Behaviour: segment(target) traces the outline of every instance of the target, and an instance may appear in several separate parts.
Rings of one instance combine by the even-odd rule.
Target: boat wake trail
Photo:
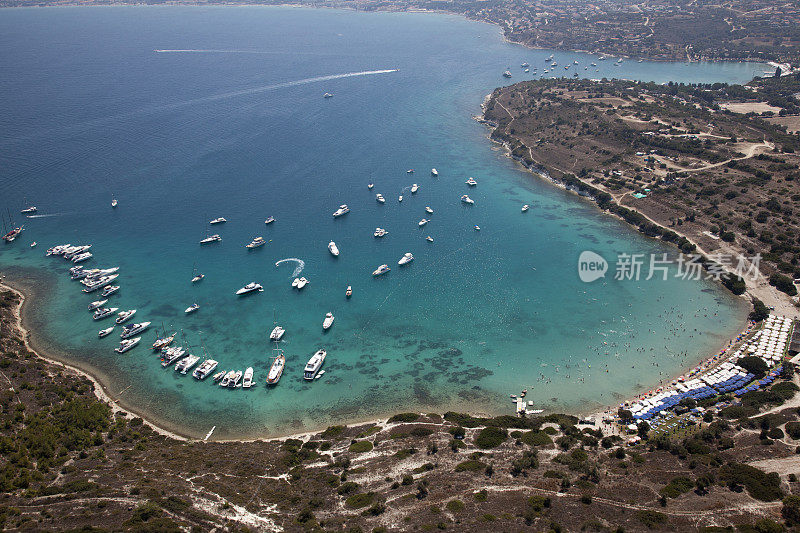
[[[256,54],[275,54],[275,52],[259,51],[254,50],[216,49],[154,49],[154,53],[227,53]]]
[[[300,275],[303,270],[305,266],[305,262],[298,258],[287,258],[277,261],[275,264],[276,267],[285,262],[295,262],[298,264],[290,277],[294,278]]]
[[[52,217],[61,216],[69,214],[70,213],[53,213],[51,214],[45,214],[27,215],[26,218],[32,219],[37,218],[41,218]]]

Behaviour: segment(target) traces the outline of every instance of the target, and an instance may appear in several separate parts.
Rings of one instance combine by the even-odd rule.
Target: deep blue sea
[[[78,7],[3,9],[0,26],[0,207],[27,228],[21,240],[0,247],[0,270],[11,278],[35,271],[42,297],[30,310],[37,341],[99,376],[122,404],[189,435],[202,436],[215,425],[214,438],[270,436],[407,410],[513,413],[508,396],[526,387],[538,408],[581,411],[609,404],[664,381],[713,351],[741,327],[746,309],[718,287],[705,281],[614,281],[613,274],[588,285],[577,278],[577,257],[585,249],[614,259],[619,252],[674,252],[598,211],[593,205],[524,171],[487,140],[487,130],[471,118],[510,67],[514,81],[534,78],[519,67],[525,60],[542,71],[549,52],[504,43],[499,28],[453,16],[410,13],[373,13],[269,7]],[[156,334],[151,328],[138,348],[120,356],[112,352],[117,334],[101,340],[85,306],[99,295],[85,296],[68,276],[65,260],[44,257],[45,248],[60,243],[93,243],[91,266],[121,266],[120,291],[112,300],[115,307],[139,309],[135,318],[182,332],[195,354],[206,350],[225,370],[255,366],[258,387],[229,391],[162,368],[149,346]],[[574,62],[581,76],[651,80],[745,82],[763,69],[758,64],[615,62],[586,54],[553,52],[560,65]],[[286,372],[277,388],[263,385],[272,350],[266,338],[275,321],[285,328]],[[324,377],[310,384],[301,380],[303,365],[320,346],[328,350]],[[283,258],[300,258],[310,283],[300,294],[289,286],[297,263],[274,265]],[[220,244],[200,247],[210,219],[223,215],[229,222],[213,229],[224,237]],[[263,284],[264,292],[238,299],[233,292],[252,280]],[[251,252],[243,246],[259,234],[270,242]],[[336,316],[334,328],[324,334],[320,324],[328,311]],[[334,220],[331,213],[344,202],[352,208],[347,216]],[[19,210],[35,203],[39,215],[24,220]],[[397,261],[406,251],[415,254],[414,263],[398,268]],[[370,273],[384,262],[393,270],[376,279]],[[194,265],[207,277],[198,284],[189,283]],[[326,246],[333,238],[342,254],[333,259]],[[371,236],[377,225],[390,230],[383,240]],[[183,309],[196,301],[201,311],[185,317]],[[467,192],[477,203],[469,207],[458,200]],[[480,184],[469,191],[463,182],[472,175]],[[423,230],[416,224],[424,216],[432,220]],[[387,198],[383,206],[374,201],[378,191]]]

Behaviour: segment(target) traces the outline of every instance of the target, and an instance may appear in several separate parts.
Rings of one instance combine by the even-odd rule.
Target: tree
[[[752,298],[753,307],[753,311],[750,313],[749,318],[754,321],[761,322],[769,316],[769,310],[763,302],[757,298]]]
[[[796,495],[790,495],[783,500],[783,505],[781,511],[782,516],[789,526],[793,526],[800,523],[800,496]]]
[[[736,364],[758,377],[763,376],[768,368],[766,363],[761,358],[753,356],[748,356],[739,359]]]

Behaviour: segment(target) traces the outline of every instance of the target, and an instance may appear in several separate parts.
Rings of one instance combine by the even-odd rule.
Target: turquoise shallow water
[[[113,7],[4,10],[0,22],[0,167],[1,207],[16,214],[26,201],[38,205],[40,216],[26,220],[25,237],[0,249],[0,269],[13,275],[15,267],[38,268],[47,303],[30,310],[38,340],[95,372],[125,404],[187,434],[201,436],[216,425],[215,437],[273,435],[411,409],[512,413],[508,394],[525,388],[541,408],[582,410],[610,403],[676,374],[733,335],[745,316],[743,307],[711,283],[682,281],[618,282],[610,278],[587,285],[578,280],[576,265],[579,253],[590,248],[612,259],[618,252],[661,253],[670,249],[645,239],[587,203],[526,173],[487,141],[485,129],[470,118],[509,66],[519,81],[523,60],[542,69],[549,53],[504,43],[497,28],[444,15],[340,12],[285,8]],[[145,345],[118,357],[114,338],[96,339],[98,326],[84,310],[89,300],[68,277],[64,260],[42,257],[46,247],[63,242],[94,244],[92,266],[121,266],[121,290],[113,305],[138,309],[137,319],[182,330],[196,351],[202,343],[225,369],[255,366],[258,388],[228,391],[162,369]],[[752,64],[599,63],[600,73],[582,70],[596,56],[556,52],[558,63],[579,61],[581,74],[663,81],[746,81],[762,69]],[[278,388],[264,388],[273,316],[286,328],[287,368]],[[310,384],[301,381],[302,366],[319,346],[328,349],[325,378]],[[281,258],[302,258],[310,284],[300,295],[289,287],[295,264],[274,265]],[[199,247],[208,219],[225,215],[221,244]],[[252,279],[264,285],[265,292],[237,299],[234,291]],[[271,242],[250,253],[243,246],[258,234]],[[399,204],[396,196],[415,181],[422,189]],[[335,327],[324,334],[320,323],[328,310],[336,315]],[[327,76],[387,69],[395,72],[318,80]],[[336,221],[330,216],[340,203],[348,203],[353,212]],[[394,267],[388,275],[373,280],[371,273],[382,262]],[[417,227],[427,204],[436,211],[424,230]],[[207,277],[195,286],[189,282],[194,263]],[[395,263],[408,250],[417,260],[402,269]],[[325,245],[335,239],[342,255],[334,260]],[[376,225],[390,230],[385,240],[371,237]],[[197,301],[200,312],[185,318],[182,310]],[[467,191],[477,204],[467,207],[458,200]],[[474,175],[480,184],[468,192],[464,180]],[[118,210],[109,208],[112,193],[121,201]],[[345,300],[345,286],[353,285],[354,298]],[[376,204],[376,191],[387,197],[386,205]],[[265,228],[269,214],[278,221]]]

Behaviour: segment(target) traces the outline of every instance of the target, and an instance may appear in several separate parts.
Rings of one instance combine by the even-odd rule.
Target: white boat
[[[258,236],[253,239],[250,243],[246,245],[246,248],[251,249],[253,249],[264,245],[266,242],[264,238],[260,236]]]
[[[368,185],[368,189],[372,190],[371,189],[375,186],[374,185],[373,183],[369,183]]]
[[[434,214],[432,213],[434,212],[432,208],[428,206],[426,206],[425,209],[426,212],[430,214]]]
[[[176,335],[176,331],[171,334],[172,335],[166,336],[166,330],[163,337],[157,337],[152,346],[153,350],[159,351],[168,347],[173,341]]]
[[[343,204],[333,213],[333,217],[339,217],[349,212],[350,211],[349,207],[345,204]]]
[[[84,252],[86,253],[83,253],[73,257],[72,260],[73,263],[77,263],[85,261],[93,257],[93,254],[89,252]]]
[[[222,240],[220,236],[221,235],[215,234],[201,240],[199,244],[207,244],[215,242],[218,242]]]
[[[415,183],[413,183],[411,189],[410,189],[412,194],[414,194],[418,191],[419,187],[419,185]]]
[[[141,323],[135,323],[124,327],[121,336],[122,340],[123,339],[129,338],[145,330],[150,326],[151,322],[143,322]]]
[[[327,354],[324,349],[321,349],[316,352],[313,355],[306,365],[304,369],[304,379],[309,381],[313,380],[316,376],[320,369],[323,364]]]
[[[324,93],[323,97],[327,99],[333,97],[333,94],[327,92],[325,93]]]
[[[96,301],[93,302],[88,305],[88,310],[92,311],[104,305],[109,300],[105,299],[104,300],[100,300]]]
[[[413,169],[408,169],[406,172],[409,174],[412,174],[416,171]]]
[[[141,337],[135,337],[137,338],[129,339],[121,341],[119,347],[115,348],[115,352],[119,353],[123,353],[131,349],[140,343]]]
[[[219,217],[210,221],[209,223],[213,225],[214,224],[218,224],[227,222],[227,220],[223,217]]]
[[[278,341],[283,337],[285,333],[285,329],[279,326],[276,326],[272,331],[269,338],[273,341]]]
[[[116,312],[119,308],[98,308],[92,316],[93,320],[100,320],[106,318]]]
[[[215,374],[214,375],[212,379],[213,379],[214,383],[217,383],[221,381],[227,373],[224,371],[222,371]]]
[[[321,378],[325,373],[326,372],[323,368],[323,370],[320,370],[318,374],[316,375],[314,379],[317,380]]]
[[[31,243],[30,247],[32,248],[37,246],[37,242],[35,241]]]
[[[436,168],[432,168],[431,171],[431,175],[435,177],[438,177],[439,174]]]
[[[182,358],[186,353],[186,349],[182,347],[176,346],[174,347],[170,347],[166,349],[162,352],[161,361],[161,366],[165,368]]]
[[[427,224],[429,221],[430,220],[424,218],[419,221],[418,226],[421,227]]]
[[[21,210],[21,213],[24,214],[31,214],[36,213],[37,209],[37,207],[35,206],[30,206],[26,208]]]
[[[113,326],[106,329],[100,330],[98,334],[98,338],[102,338],[110,334],[114,331],[115,327],[116,326]]]
[[[200,357],[195,355],[189,355],[182,359],[177,363],[175,367],[175,371],[185,375],[200,359]]]
[[[270,216],[265,220],[265,224],[270,224],[274,222],[275,220],[276,219],[272,216]]]
[[[194,283],[198,282],[204,278],[204,274],[200,273],[195,273],[191,280],[193,284]]]
[[[465,183],[469,186],[475,186],[477,185],[477,181],[472,177],[470,177]]]
[[[278,354],[271,365],[266,380],[267,385],[273,385],[277,384],[280,378],[285,367],[285,358],[282,351],[278,350]]]
[[[374,236],[378,238],[383,237],[388,234],[388,231],[382,228],[379,227],[375,229]]]
[[[401,195],[399,195],[398,200],[400,202],[404,201],[403,200],[403,196]]]
[[[530,66],[529,63],[525,62],[524,61],[521,65],[522,68],[526,68]]]
[[[252,282],[236,291],[236,295],[244,295],[255,291],[262,292],[263,288],[259,283]]]
[[[114,321],[118,324],[122,324],[129,319],[136,313],[136,309],[132,309],[132,310],[123,311],[119,313],[118,314],[118,318]]]
[[[199,305],[196,303],[193,304],[185,309],[185,314],[189,314],[194,312],[198,310],[199,309]]]
[[[237,370],[233,375],[228,384],[229,389],[230,388],[235,388],[239,386],[239,382],[243,376],[243,372],[241,370]]]
[[[331,312],[328,312],[323,322],[323,330],[327,330],[333,325],[335,317],[334,316]]]
[[[252,367],[248,367],[245,371],[243,377],[242,388],[249,388],[253,386],[253,375],[254,371]]]
[[[230,382],[231,382],[236,373],[236,372],[232,370],[228,372],[224,375],[224,376],[219,383],[219,386],[224,387],[228,387]]]
[[[346,297],[349,298],[352,296],[353,290],[352,292],[352,288],[349,284],[346,290]]]
[[[382,194],[378,193],[377,195],[376,193],[376,200],[380,203],[385,203],[385,200]]]
[[[208,359],[203,361],[200,365],[196,367],[192,374],[195,379],[202,380],[206,378],[218,365],[217,361],[212,359]]]
[[[512,77],[512,73],[510,71],[506,70],[503,74],[503,77],[507,78],[511,78]]]
[[[390,268],[385,264],[384,264],[380,266],[371,274],[374,276],[378,276],[390,271]]]
[[[295,279],[292,283],[293,287],[298,289],[299,290],[305,287],[309,282],[305,277],[301,277],[299,278],[295,278]]]
[[[465,194],[466,195],[462,195],[461,200],[464,203],[471,205],[475,203],[469,196]]]
[[[480,231],[481,228],[477,225],[475,225],[474,228],[476,231]]]
[[[402,266],[403,265],[407,264],[414,260],[414,259],[413,255],[409,252],[410,253],[405,253],[403,257],[398,261],[398,265]]]
[[[339,255],[339,251],[334,241],[330,241],[328,245],[328,248],[332,256],[338,257]]]
[[[530,207],[528,204],[526,204],[522,206],[521,211],[523,213],[528,211]]]
[[[112,208],[116,208],[118,206],[118,202],[116,198],[112,198],[111,206]]]
[[[434,242],[434,240],[431,236],[427,236],[426,239],[429,242]]]
[[[106,286],[101,294],[102,297],[107,297],[117,292],[120,288],[120,286],[116,286],[111,285],[107,286]]]

